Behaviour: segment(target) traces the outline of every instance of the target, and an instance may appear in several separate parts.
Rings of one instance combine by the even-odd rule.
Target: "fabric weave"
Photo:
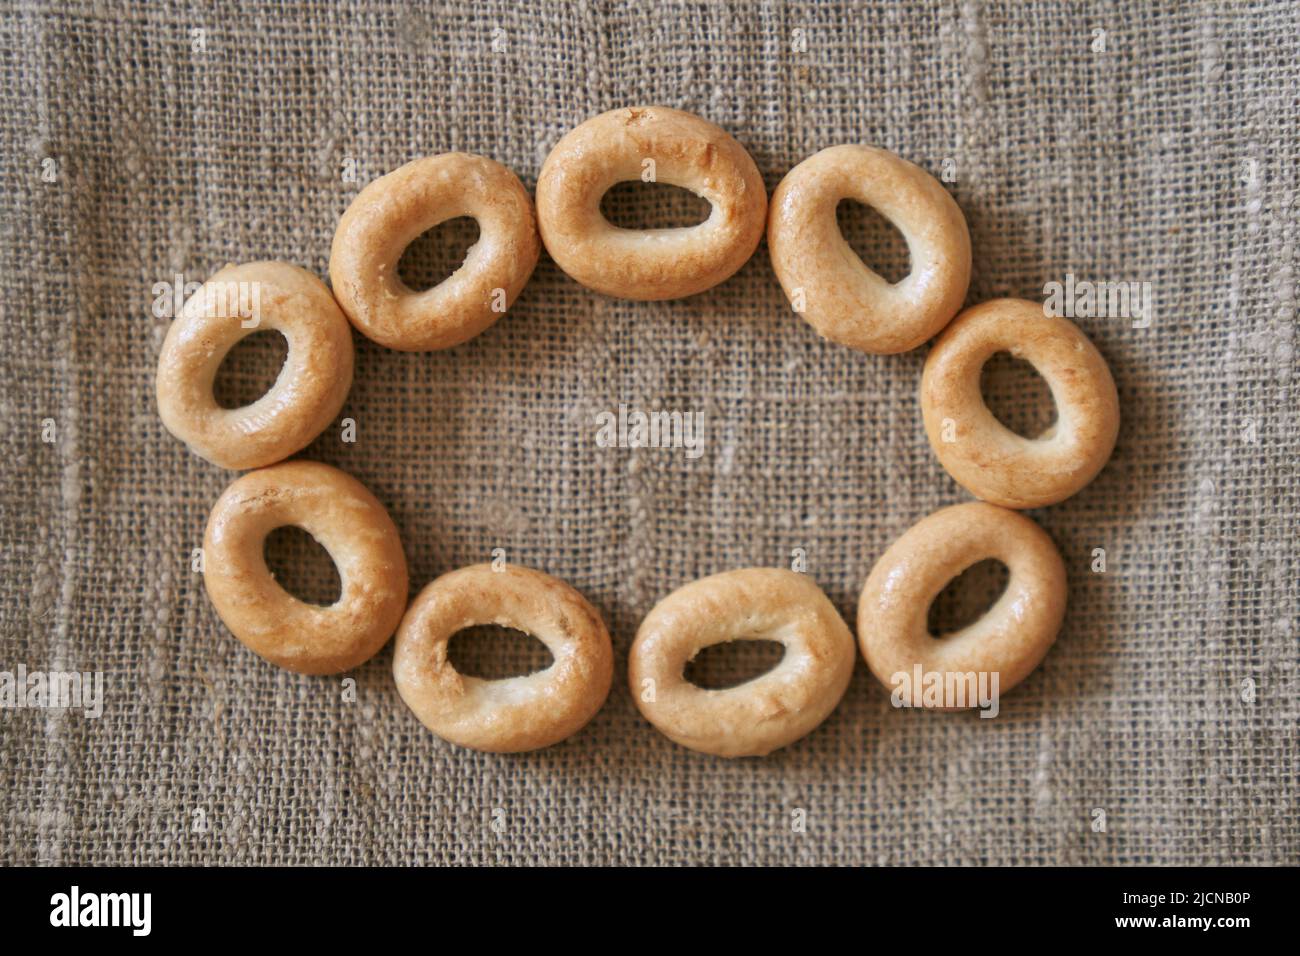
[[[0,709],[0,860],[7,863],[1272,864],[1297,860],[1297,413],[1294,399],[1300,27],[1295,3],[900,3],[887,0],[746,3],[274,2],[163,5],[79,0],[14,4],[0,21],[0,302],[6,334],[0,340],[0,669],[104,671],[104,716]],[[155,283],[201,281],[226,262],[279,257],[324,275],[335,222],[364,183],[420,155],[460,149],[503,161],[532,189],[543,158],[567,129],[607,108],[658,103],[697,112],[727,129],[752,153],[770,190],[800,159],[838,142],[876,143],[943,176],[970,222],[975,260],[968,304],[1005,294],[1039,300],[1048,281],[1149,281],[1156,312],[1148,329],[1121,318],[1077,319],[1111,364],[1124,414],[1115,456],[1094,484],[1062,504],[1030,513],[1058,542],[1071,576],[1066,626],[1040,670],[1003,699],[999,717],[898,711],[860,663],[841,707],[810,737],[763,760],[723,761],[674,746],[639,717],[624,678],[635,626],[658,598],[705,573],[807,557],[808,571],[852,623],[857,594],[875,557],[922,516],[968,497],[940,468],[923,435],[916,393],[925,351],[875,358],[824,342],[788,308],[763,246],[726,284],[684,301],[636,303],[603,298],[569,281],[545,255],[510,314],[467,346],[436,354],[397,354],[358,337],[356,381],[341,417],[356,421],[355,444],[334,424],[303,453],[357,475],[390,509],[407,547],[413,587],[505,548],[506,559],[557,574],[591,598],[611,625],[618,669],[609,703],[566,744],[520,757],[468,753],[433,738],[401,704],[391,680],[391,646],[357,672],[354,703],[340,679],[296,677],[257,660],[222,627],[190,565],[212,503],[234,476],[193,456],[160,425],[152,378],[169,317],[154,315]],[[703,413],[705,451],[598,448],[596,415],[620,406]],[[633,223],[699,213],[662,187],[612,197]],[[488,640],[465,653],[500,673],[538,661],[525,643]],[[988,388],[1019,415],[1044,398],[1039,381],[998,375]],[[228,387],[273,379],[277,353],[249,346]],[[277,555],[299,582],[330,573],[288,537]],[[892,255],[882,231],[845,211],[866,260]],[[744,649],[706,663],[715,679],[748,666]],[[456,263],[446,238],[414,270]]]

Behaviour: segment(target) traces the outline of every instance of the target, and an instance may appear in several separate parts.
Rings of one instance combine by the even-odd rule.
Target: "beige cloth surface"
[[[1297,857],[1297,632],[1295,335],[1300,28],[1294,3],[999,3],[362,3],[149,6],[119,2],[17,3],[0,20],[2,398],[0,520],[0,669],[104,671],[104,715],[0,710],[0,861],[8,863],[1294,863]],[[999,717],[898,711],[860,663],[841,707],[810,737],[764,760],[724,761],[678,748],[640,719],[624,682],[636,623],[661,595],[708,572],[784,564],[802,547],[811,574],[848,618],[874,557],[921,516],[968,496],[942,471],[923,436],[916,394],[924,353],[871,357],[823,342],[788,309],[763,247],[730,282],[686,301],[619,302],[579,288],[545,256],[511,313],[472,343],[442,354],[396,354],[358,338],[357,379],[342,415],[357,424],[351,445],[335,423],[304,454],[354,473],[388,506],[404,536],[414,587],[493,552],[565,578],[598,605],[612,629],[618,669],[609,703],[577,737],[544,752],[502,757],[459,750],[429,735],[400,702],[391,680],[391,646],[355,673],[355,702],[338,679],[296,677],[257,660],[221,626],[190,563],[210,506],[233,476],[196,458],[164,430],[154,408],[152,376],[168,318],[153,315],[154,283],[201,280],[226,262],[279,257],[324,274],[335,222],[363,183],[417,156],[459,149],[499,159],[532,188],[544,156],[566,130],[605,108],[652,102],[692,110],[724,126],[752,152],[770,190],[796,162],[832,143],[876,143],[941,174],[946,159],[974,240],[972,303],[1004,294],[1041,299],[1046,281],[1149,281],[1156,313],[1145,330],[1120,317],[1078,320],[1112,365],[1125,416],[1114,458],[1094,484],[1063,504],[1031,513],[1058,542],[1071,576],[1067,624],[1041,669],[1003,700]],[[597,447],[595,415],[620,405],[704,413],[705,454]],[[274,376],[274,350],[248,348],[226,388],[247,395]],[[536,659],[523,644],[490,639],[465,653],[503,674]],[[627,188],[614,198],[634,221],[683,212],[677,203]],[[1033,382],[1007,376],[990,386],[1023,415],[1042,397]],[[292,539],[277,560],[302,589],[320,588],[321,562],[295,565]],[[869,258],[891,255],[861,215],[847,223]],[[427,270],[454,262],[447,237],[418,264]],[[715,680],[746,663],[742,654],[709,662]],[[1094,548],[1106,549],[1106,573],[1091,572]]]

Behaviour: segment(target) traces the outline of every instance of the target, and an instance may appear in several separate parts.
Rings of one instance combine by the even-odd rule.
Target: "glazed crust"
[[[506,565],[496,572],[488,563],[449,572],[425,587],[408,609],[397,634],[393,671],[400,696],[429,730],[454,744],[489,752],[526,752],[558,743],[579,730],[597,713],[608,695],[613,675],[613,653],[608,631],[597,610],[567,583],[533,569]],[[501,680],[485,680],[459,674],[448,658],[449,639],[460,630],[487,623],[522,630],[537,637],[551,650],[555,661],[546,669],[529,675]]]
[[[334,293],[348,318],[362,334],[388,348],[409,351],[441,350],[463,343],[491,326],[511,306],[531,275],[541,251],[532,201],[517,177],[504,166],[484,157],[461,153],[450,153],[415,160],[365,186],[343,215],[334,236],[329,269]],[[401,254],[420,235],[444,221],[466,215],[477,220],[481,234],[461,265],[448,279],[425,291],[413,292],[397,274]]]
[[[947,190],[923,169],[886,151],[862,145],[840,145],[820,151],[791,170],[773,192],[768,228],[771,263],[788,298],[804,307],[800,313],[823,337],[857,350],[881,355],[913,349],[939,332],[959,310],[968,289],[971,267],[971,245],[965,217]],[[873,208],[896,226],[908,243],[912,271],[894,285],[866,266],[846,242],[836,220],[836,208],[843,199],[853,199]]]
[[[1023,300],[1001,299],[980,304],[963,312],[938,339],[926,360],[921,381],[920,399],[926,434],[941,464],[957,482],[980,499],[1011,508],[1031,508],[1060,502],[1085,487],[1100,471],[1112,453],[1119,429],[1119,404],[1115,385],[1105,360],[1080,329],[1067,319],[1045,316],[1041,305]],[[980,391],[980,373],[986,361],[1000,350],[1030,362],[1048,383],[1056,404],[1058,421],[1036,440],[1023,437],[1006,428],[987,408]]]
[[[538,219],[544,244],[554,261],[577,282],[607,295],[636,300],[674,299],[696,294],[726,280],[750,258],[762,236],[768,201],[760,173],[746,150],[723,129],[695,115],[661,106],[614,109],[584,122],[561,139],[544,162],[537,184]],[[712,203],[712,213],[704,223],[681,229],[631,230],[613,226],[600,212],[600,201],[609,188],[620,182],[640,180],[645,160],[654,160],[656,180],[690,190]]]
[[[1049,535],[1022,514],[977,501],[943,508],[915,524],[887,549],[873,568],[862,591],[858,609],[858,641],[864,659],[877,679],[893,692],[897,673],[910,675],[918,662],[926,673],[999,673],[999,693],[1010,690],[1038,666],[1055,639],[1064,617],[1067,590],[1065,566]],[[929,606],[948,583],[972,565],[989,558],[1001,561],[1010,571],[1006,590],[990,610],[973,624],[936,640],[926,626]],[[904,684],[903,702],[920,707],[922,700],[913,701]]]
[[[228,487],[211,511],[204,540],[204,580],[210,599],[224,623],[241,642],[268,661],[286,669],[307,674],[334,674],[354,668],[374,655],[390,638],[402,616],[408,592],[407,566],[396,527],[380,502],[356,479],[330,466],[310,461],[291,461],[244,475]],[[343,584],[338,602],[327,607],[308,604],[287,593],[276,581],[264,561],[263,545],[270,531],[290,524],[308,532],[330,553]]]
[[[159,414],[168,430],[202,458],[229,469],[259,468],[283,460],[308,445],[340,412],[352,383],[354,353],[351,329],[325,285],[315,275],[285,262],[263,261],[223,267],[190,299],[168,329],[159,360],[155,386]],[[228,409],[219,406],[212,391],[218,369],[231,348],[244,337],[263,330],[279,330],[288,342],[288,354],[283,369],[271,389],[258,400],[242,408]],[[235,289],[240,283],[256,283],[257,314],[232,315],[226,297],[208,294],[219,289]],[[256,318],[256,325],[243,327]]]
[[[761,756],[800,739],[820,724],[835,708],[847,688],[856,657],[851,631],[818,586],[804,575],[782,569],[754,568],[717,574],[686,585],[659,601],[640,626],[629,657],[629,684],[642,715],[668,737],[684,747],[724,757]],[[684,667],[703,647],[740,639],[773,640],[786,646],[785,658],[773,670],[736,687],[709,691],[684,680]]]

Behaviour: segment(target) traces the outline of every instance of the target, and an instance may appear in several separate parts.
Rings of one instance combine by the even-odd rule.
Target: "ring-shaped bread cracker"
[[[724,757],[763,756],[812,732],[834,709],[848,687],[856,657],[852,633],[819,587],[805,575],[777,568],[752,568],[713,575],[685,585],[661,600],[642,621],[629,656],[629,683],[638,707],[647,720],[673,741],[691,749]],[[774,669],[741,685],[724,689],[705,689],[686,680],[683,669],[704,647],[735,640],[773,640],[786,646],[785,656]]]
[[[553,745],[575,733],[597,713],[608,695],[613,675],[613,655],[609,634],[599,613],[580,593],[561,580],[532,569],[510,565],[481,564],[446,573],[425,587],[411,604],[398,631],[392,672],[401,698],[429,730],[452,743],[482,751],[515,753]],[[543,641],[554,657],[552,665],[531,675],[489,681],[459,673],[448,658],[450,638],[467,627],[494,624],[523,631]]]
[[[1037,667],[1056,638],[1064,617],[1067,596],[1065,564],[1050,537],[1035,523],[1020,513],[982,502],[970,502],[941,509],[912,526],[885,551],[871,570],[860,596],[857,619],[859,648],[872,673],[907,706],[926,706],[923,694],[927,680],[970,689],[968,675],[1001,693],[1010,690]],[[1010,570],[1007,586],[993,606],[975,622],[937,639],[928,630],[929,606],[948,583],[972,566],[988,558],[1002,562]],[[977,699],[968,693],[962,706],[977,706]],[[941,709],[957,709],[953,701],[945,701]]]
[[[221,620],[242,643],[271,663],[304,674],[332,674],[350,670],[372,657],[391,638],[403,614],[408,592],[407,566],[398,532],[385,508],[360,482],[340,470],[318,462],[295,460],[245,474],[227,487],[212,509],[204,537],[203,564],[206,589]],[[328,553],[337,568],[341,584],[339,599],[327,607],[309,604],[288,593],[273,577],[264,560],[264,543],[270,531],[292,525],[307,531]]]
[[[1022,300],[1002,299],[979,304],[963,312],[942,334],[926,359],[919,396],[925,428],[932,449],[952,478],[978,498],[1006,507],[1024,509],[1053,504],[1068,498],[1089,483],[1109,460],[1118,434],[1119,404],[1115,384],[1103,357],[1078,327],[1065,318],[1044,316],[1042,305]],[[1049,385],[1057,410],[1057,422],[1036,438],[1025,438],[1003,425],[988,408],[981,393],[981,369],[992,355],[1004,351],[1031,364]]]
[[[203,458],[228,470],[259,468],[281,461],[307,446],[340,412],[352,383],[354,352],[351,329],[325,284],[313,274],[284,262],[263,261],[227,266],[211,277],[185,304],[169,328],[160,355],[156,377],[156,396],[160,416],[167,429]],[[265,330],[279,331],[289,344],[285,363],[271,389],[254,403],[238,408],[221,408],[213,394],[217,372],[232,347],[246,336]]]
[[[773,193],[767,233],[772,266],[793,308],[825,338],[861,351],[880,354],[903,352],[916,347],[937,334],[960,309],[968,288],[971,268],[971,245],[965,218],[949,192],[923,169],[885,150],[861,145],[839,145],[817,152],[790,171]],[[908,276],[892,284],[863,262],[844,239],[836,218],[837,205],[848,198],[872,207],[899,230],[907,244],[912,264]]]
[[[516,176],[503,165],[484,157],[459,152],[417,159],[366,185],[341,217],[332,242],[329,270],[333,291],[349,320],[368,338],[395,350],[420,351],[443,349],[463,343],[487,329],[508,310],[532,274],[540,249],[532,200]],[[398,275],[398,263],[405,249],[419,236],[443,222],[462,216],[474,217],[481,233],[459,268],[448,278],[428,289],[414,292]]]
[[[750,258],[762,236],[768,203],[764,183],[752,158],[728,132],[696,115],[661,106],[615,109],[588,120],[565,135],[548,155],[537,180],[537,206],[540,231],[548,253],[567,274],[585,286],[610,296],[639,300],[675,299],[699,293],[727,279]],[[640,180],[668,183],[692,191],[712,204],[708,220],[692,227],[643,230],[619,228],[610,223],[599,209],[603,195],[616,183]]]

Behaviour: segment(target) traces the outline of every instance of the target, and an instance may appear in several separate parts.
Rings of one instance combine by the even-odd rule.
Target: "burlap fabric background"
[[[117,2],[8,5],[0,24],[3,354],[1,668],[104,670],[105,715],[0,711],[0,860],[12,863],[1277,863],[1297,860],[1297,599],[1294,356],[1300,29],[1295,5],[1102,3],[412,4],[371,0],[352,7],[323,3],[156,7]],[[623,680],[635,625],[658,597],[708,572],[808,558],[809,572],[849,618],[868,567],[894,537],[937,507],[966,499],[927,449],[915,396],[924,353],[871,357],[823,342],[787,308],[763,247],[732,281],[690,300],[644,305],[603,298],[569,281],[546,256],[509,316],[468,345],[443,354],[395,354],[358,337],[357,378],[343,415],[357,422],[353,445],[333,426],[304,453],[354,473],[386,503],[402,531],[415,587],[497,549],[574,583],[607,615],[620,667],[609,702],[583,733],[547,751],[507,758],[459,750],[429,735],[398,700],[390,675],[391,647],[356,672],[357,701],[344,701],[341,680],[298,677],[262,663],[225,632],[190,565],[211,504],[233,476],[194,457],[159,424],[152,375],[168,319],[152,314],[155,282],[203,279],[224,262],[279,257],[324,274],[335,221],[363,183],[417,156],[455,149],[485,154],[511,166],[531,190],[544,155],[566,130],[607,107],[656,102],[695,111],[728,128],[751,152],[771,189],[795,163],[831,143],[879,143],[938,174],[949,158],[976,252],[970,303],[1005,294],[1034,298],[1063,277],[1151,282],[1157,311],[1147,330],[1115,317],[1079,321],[1112,364],[1125,416],[1115,457],[1095,484],[1062,505],[1033,512],[1065,554],[1071,581],[1067,624],[1042,668],[1003,701],[999,718],[897,711],[861,664],[839,710],[809,738],[766,759],[726,762],[676,747],[640,719]],[[622,404],[705,413],[706,453],[597,448],[594,415]],[[273,377],[277,353],[264,345],[246,348],[224,388],[251,395]],[[322,589],[327,570],[290,537],[273,557],[300,590]],[[484,672],[507,673],[539,660],[524,644],[492,638],[476,648]],[[453,230],[415,256],[414,270],[449,268],[469,238]],[[634,221],[684,210],[632,187],[614,198]],[[1023,415],[1043,399],[1031,381],[1010,376],[990,387]],[[868,255],[892,255],[861,215],[846,222]],[[709,664],[714,680],[746,662],[741,654]],[[1093,548],[1106,549],[1107,572],[1091,572]]]

